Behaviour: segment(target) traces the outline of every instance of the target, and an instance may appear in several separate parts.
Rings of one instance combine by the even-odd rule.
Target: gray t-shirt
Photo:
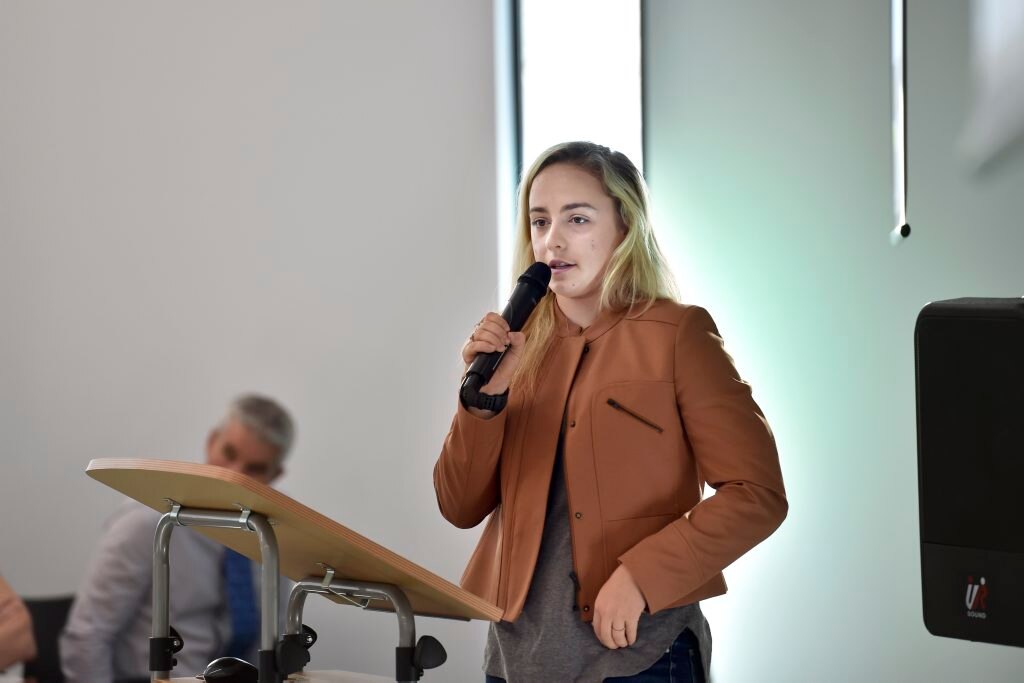
[[[631,646],[614,650],[606,649],[596,637],[591,624],[580,620],[577,604],[568,506],[561,442],[560,438],[548,499],[546,517],[538,560],[523,610],[515,622],[498,622],[490,625],[484,659],[484,671],[489,675],[505,679],[509,683],[536,683],[574,681],[585,683],[598,683],[608,677],[635,675],[651,667],[666,651],[679,634],[689,627],[699,640],[706,681],[711,655],[711,633],[698,603],[661,611],[654,615],[641,613],[636,642]]]

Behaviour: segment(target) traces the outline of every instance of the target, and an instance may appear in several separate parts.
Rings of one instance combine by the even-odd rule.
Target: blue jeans
[[[685,629],[672,644],[667,652],[648,669],[632,676],[607,678],[604,683],[705,683],[704,675],[699,643],[690,629]],[[503,679],[486,674],[485,683],[505,683]]]

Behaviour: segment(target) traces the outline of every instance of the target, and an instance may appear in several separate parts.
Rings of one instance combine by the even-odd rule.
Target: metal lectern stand
[[[244,508],[241,512],[201,509],[183,509],[178,502],[168,501],[173,508],[161,517],[154,538],[152,608],[152,635],[150,641],[150,668],[153,681],[168,679],[175,663],[173,655],[185,645],[179,635],[171,633],[169,619],[169,546],[171,534],[175,526],[189,526],[239,529],[256,532],[258,538],[262,565],[260,593],[261,626],[258,669],[260,681],[272,681],[276,683],[283,679],[276,663],[275,653],[278,637],[279,578],[280,574],[278,548],[274,532],[266,517]]]
[[[416,637],[415,619],[417,615],[467,620],[474,619],[499,620],[502,610],[255,480],[224,468],[183,462],[102,459],[90,462],[88,475],[163,513],[156,528],[153,550],[152,634],[150,641],[151,681],[168,681],[175,664],[175,655],[185,644],[170,624],[169,547],[174,527],[193,527],[199,533],[262,563],[260,594],[261,620],[258,673],[260,683],[279,683],[295,673],[301,681],[386,681],[391,679],[339,672],[302,672],[310,660],[309,649],[318,639],[314,631],[302,623],[306,595],[316,593],[343,604],[353,604],[365,610],[395,611],[399,629],[394,682],[417,683],[425,671],[442,665],[447,657],[441,643],[429,636]],[[289,597],[284,633],[280,634],[279,605],[279,578],[282,574],[296,581]]]

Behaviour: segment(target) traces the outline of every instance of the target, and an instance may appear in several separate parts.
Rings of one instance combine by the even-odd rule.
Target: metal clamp
[[[348,602],[349,603],[362,609],[366,609],[372,601],[372,597],[365,597],[361,600],[358,600],[355,593],[343,592],[334,588],[329,588],[329,593]]]
[[[182,508],[181,504],[174,500],[169,498],[162,499],[172,507],[167,514],[169,515],[172,522],[177,526],[183,526],[179,519],[179,514]]]
[[[334,568],[322,563],[316,563],[325,570],[325,575],[321,584],[321,587],[325,590],[329,590],[330,586],[334,579],[336,573]]]

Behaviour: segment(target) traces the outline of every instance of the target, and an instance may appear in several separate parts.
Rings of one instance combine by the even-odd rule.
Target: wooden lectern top
[[[160,512],[169,512],[172,500],[185,508],[224,510],[248,509],[269,517],[278,542],[281,574],[296,581],[326,574],[320,563],[335,569],[335,579],[393,584],[404,590],[416,615],[497,621],[503,616],[501,609],[313,510],[284,494],[245,475],[217,466],[185,462],[139,459],[94,459],[85,470],[90,477]],[[257,561],[261,557],[255,533],[236,529],[192,527],[198,532]],[[391,610],[389,601],[371,601],[370,609]],[[342,598],[330,597],[336,602],[347,604]]]

